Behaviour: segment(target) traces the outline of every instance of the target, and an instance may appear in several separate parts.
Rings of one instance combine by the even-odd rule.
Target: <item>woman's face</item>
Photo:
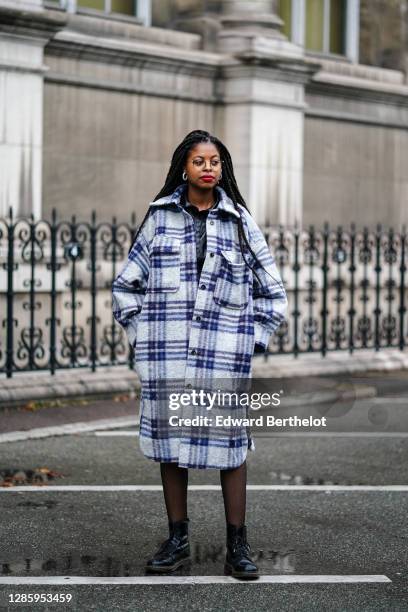
[[[201,189],[210,189],[214,188],[220,178],[222,169],[221,159],[218,149],[213,143],[203,142],[196,145],[191,149],[187,155],[185,167],[185,171],[187,175],[187,181],[192,185]]]

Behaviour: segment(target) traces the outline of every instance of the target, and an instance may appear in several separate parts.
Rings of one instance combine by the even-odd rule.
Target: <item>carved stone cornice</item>
[[[13,6],[8,3],[0,3],[0,33],[12,35],[24,36],[44,40],[50,39],[60,30],[64,28],[67,22],[66,14],[62,12],[49,10],[35,7],[29,9],[27,5],[23,9],[17,5]]]
[[[142,67],[157,70],[189,74],[193,73],[197,76],[213,78],[219,62],[219,55],[201,51],[194,51],[150,44],[139,41],[132,41],[120,39],[102,38],[87,35],[69,30],[65,30],[53,38],[47,46],[46,55],[59,56],[125,66],[135,68]]]

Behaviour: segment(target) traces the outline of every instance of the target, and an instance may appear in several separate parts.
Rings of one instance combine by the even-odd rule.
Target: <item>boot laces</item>
[[[247,557],[249,556],[251,548],[249,543],[243,538],[239,536],[237,536],[234,541],[233,543],[232,550],[234,554],[239,553]]]
[[[171,536],[161,544],[159,549],[157,552],[158,555],[160,555],[174,552],[180,544],[180,540],[176,538],[173,536]]]

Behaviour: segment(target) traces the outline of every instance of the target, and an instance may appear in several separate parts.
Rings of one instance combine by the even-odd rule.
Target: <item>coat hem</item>
[[[157,457],[151,456],[144,453],[143,454],[145,457],[158,463],[174,463],[178,465],[178,467],[190,469],[197,469],[204,470],[208,469],[221,470],[228,470],[235,469],[239,467],[244,463],[247,458],[247,454],[246,452],[241,462],[237,465],[227,465],[229,466],[221,465],[193,465],[181,462],[176,458],[172,458],[164,460]]]

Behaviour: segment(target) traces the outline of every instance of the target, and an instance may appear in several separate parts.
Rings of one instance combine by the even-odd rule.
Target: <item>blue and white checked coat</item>
[[[172,428],[160,426],[159,401],[160,381],[175,379],[183,381],[197,381],[210,378],[219,379],[239,378],[250,379],[252,375],[251,362],[255,342],[267,347],[271,335],[283,321],[287,307],[287,297],[273,257],[261,231],[247,210],[238,204],[238,210],[222,188],[217,186],[220,198],[217,206],[209,212],[207,219],[207,252],[200,279],[197,275],[194,221],[179,201],[186,184],[182,184],[172,194],[150,203],[150,212],[129,253],[127,262],[114,281],[112,288],[114,318],[124,327],[135,354],[135,368],[141,380],[140,441],[141,450],[148,458],[163,462],[176,462],[180,467],[225,469],[237,467],[245,460],[248,447],[254,450],[252,437],[242,427],[235,436],[226,437],[193,433],[193,428],[169,432]],[[263,266],[255,265],[261,284],[243,260],[239,244],[237,221],[240,215],[252,249]],[[254,266],[254,261],[248,250],[245,258]]]

